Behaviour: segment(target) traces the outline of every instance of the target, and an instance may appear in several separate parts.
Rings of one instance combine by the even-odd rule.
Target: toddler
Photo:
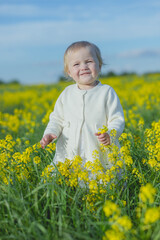
[[[95,44],[84,41],[80,41],[72,44],[68,47],[64,55],[64,72],[75,81],[75,84],[68,86],[60,95],[55,105],[54,110],[50,115],[50,119],[43,136],[40,142],[43,149],[48,144],[57,138],[56,151],[54,158],[54,162],[56,165],[59,161],[64,162],[66,158],[71,159],[78,154],[82,158],[84,163],[87,161],[94,161],[92,154],[93,151],[97,149],[100,154],[100,144],[109,145],[111,144],[111,140],[110,133],[112,129],[115,129],[117,133],[116,138],[116,143],[118,146],[118,138],[124,130],[124,117],[123,110],[118,97],[113,88],[107,85],[102,85],[98,78],[103,62],[99,48]],[[108,131],[104,133],[98,133],[98,129],[103,127],[103,125],[107,126]],[[107,152],[105,158],[105,162],[107,158]],[[102,162],[103,159],[99,158]]]

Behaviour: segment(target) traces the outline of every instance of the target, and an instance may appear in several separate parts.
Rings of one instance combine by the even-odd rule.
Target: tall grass
[[[102,239],[107,240],[119,240],[123,239],[132,240],[160,240],[160,209],[159,205],[160,199],[160,148],[160,123],[159,119],[160,115],[160,91],[158,87],[160,75],[151,75],[146,78],[134,76],[129,80],[125,77],[108,79],[103,81],[114,87],[120,97],[125,112],[126,122],[125,132],[127,137],[121,139],[121,146],[129,146],[129,152],[124,156],[130,156],[133,161],[132,164],[124,166],[124,177],[116,184],[110,183],[105,186],[105,192],[100,192],[101,184],[98,184],[98,190],[90,189],[88,184],[83,185],[79,184],[71,186],[69,181],[56,165],[53,173],[42,174],[46,168],[52,161],[54,154],[54,148],[49,148],[44,150],[39,147],[38,143],[46,125],[51,108],[53,108],[57,97],[66,85],[62,83],[55,87],[47,86],[36,86],[16,88],[8,85],[1,90],[2,110],[0,114],[1,130],[0,151],[0,240],[8,239],[25,240],[39,239],[48,240],[54,239],[73,240],[77,239],[82,240],[97,240]],[[115,203],[115,210],[108,216],[104,209],[105,204],[110,204]],[[147,218],[147,210],[149,215],[149,210],[151,210],[151,220]],[[14,120],[17,128],[13,125],[7,123]],[[117,223],[127,218],[128,219],[123,227],[124,222]],[[16,96],[12,101],[12,94],[13,90]],[[40,161],[36,163],[35,157],[39,157]],[[30,99],[31,103],[28,106],[27,99]],[[127,93],[129,88],[132,96]],[[154,214],[155,208],[159,215]],[[131,220],[131,228],[128,227]],[[24,94],[19,93],[24,90]],[[109,210],[111,205],[107,205]],[[16,108],[21,111],[15,111]],[[30,116],[26,114],[29,112]]]

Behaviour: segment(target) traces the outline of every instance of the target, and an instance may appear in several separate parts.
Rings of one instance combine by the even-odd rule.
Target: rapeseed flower
[[[159,220],[160,220],[160,207],[151,207],[153,208],[148,208],[145,213],[144,218],[144,223],[145,225],[150,224],[152,224]]]
[[[120,210],[117,205],[117,204],[114,203],[109,200],[108,199],[105,203],[104,207],[103,208],[104,214],[105,212],[106,217],[111,217],[109,216],[116,215],[118,217],[120,214]]]
[[[114,229],[110,229],[106,231],[104,236],[103,236],[102,240],[121,240],[125,239],[124,233],[118,230],[115,231]]]
[[[41,158],[38,156],[37,156],[33,158],[33,160],[35,164],[39,164],[41,162]]]
[[[132,227],[132,223],[130,219],[126,214],[125,216],[119,217],[116,222],[119,226],[123,228],[124,231],[129,231]]]
[[[156,193],[156,189],[151,185],[153,184],[147,183],[146,185],[141,187],[139,195],[140,198],[143,203],[148,203],[146,202],[152,203],[154,202],[154,198]]]

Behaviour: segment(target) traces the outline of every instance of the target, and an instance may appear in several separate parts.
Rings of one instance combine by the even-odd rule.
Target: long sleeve
[[[61,98],[62,94],[61,94],[57,100],[55,105],[54,110],[50,115],[49,120],[49,122],[44,132],[44,135],[43,136],[47,134],[52,133],[56,135],[58,138],[60,134],[61,134],[63,126],[63,108],[62,97]]]
[[[120,136],[123,131],[125,124],[124,115],[122,107],[120,103],[120,101],[115,91],[110,87],[108,94],[107,102],[106,107],[108,119],[108,132],[109,134],[111,130],[114,129],[117,131],[117,139]]]

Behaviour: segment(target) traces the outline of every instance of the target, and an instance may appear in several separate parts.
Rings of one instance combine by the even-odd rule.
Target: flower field
[[[50,240],[73,240],[78,239],[91,240],[160,240],[160,234],[160,74],[147,74],[140,76],[133,75],[127,76],[118,76],[99,80],[103,83],[112,86],[118,94],[124,110],[126,124],[124,131],[119,140],[121,144],[121,151],[117,149],[114,143],[108,148],[110,152],[110,160],[113,166],[109,169],[105,169],[100,162],[96,151],[92,152],[95,159],[94,163],[88,162],[83,166],[81,157],[77,156],[55,166],[51,164],[55,152],[56,142],[48,145],[45,149],[41,148],[39,143],[49,119],[49,114],[53,111],[54,105],[59,95],[67,85],[72,83],[65,82],[49,85],[25,86],[16,84],[0,85],[0,239],[25,240],[37,239]],[[121,168],[122,179],[118,174]],[[102,152],[107,150],[102,145]]]

